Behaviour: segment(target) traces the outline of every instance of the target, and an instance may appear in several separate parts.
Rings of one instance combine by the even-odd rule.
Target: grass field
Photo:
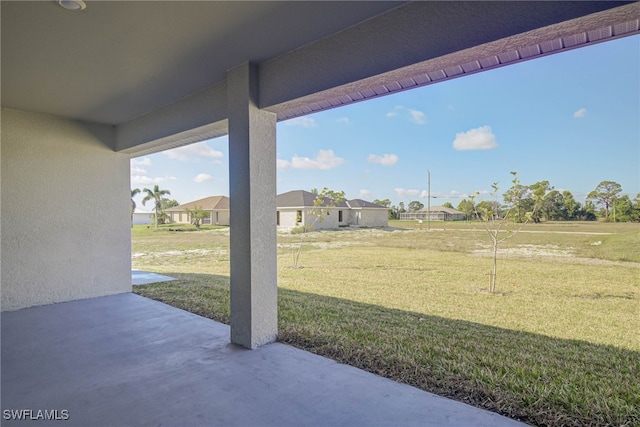
[[[292,254],[301,236],[279,233],[279,340],[438,394],[483,407],[535,425],[640,425],[640,224],[569,223],[530,224],[505,244],[499,254],[497,294],[487,293],[491,264],[485,232],[478,223],[446,223],[433,221],[429,231],[413,222],[395,222],[389,230],[346,230],[311,233],[305,236],[300,268],[292,268]],[[171,275],[179,281],[134,288],[136,292],[216,320],[229,322],[229,229],[221,228],[192,232],[173,232],[136,227],[133,231],[133,267]]]

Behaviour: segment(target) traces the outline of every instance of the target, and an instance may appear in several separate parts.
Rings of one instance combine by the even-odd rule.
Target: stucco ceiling
[[[261,62],[295,49],[377,15],[401,4],[397,2],[341,2],[219,1],[89,1],[85,10],[77,12],[65,10],[54,1],[2,1],[2,104],[13,108],[59,115],[110,124],[120,124],[224,80],[227,70],[246,61]]]
[[[248,61],[259,65],[259,106],[277,114],[279,120],[391,93],[612,39],[640,33],[640,3],[604,1],[514,2],[451,1],[445,2],[314,1],[87,1],[87,9],[78,12],[66,11],[54,1],[1,1],[1,54],[2,106],[112,125],[118,129],[114,150],[140,155],[227,133],[227,70]]]

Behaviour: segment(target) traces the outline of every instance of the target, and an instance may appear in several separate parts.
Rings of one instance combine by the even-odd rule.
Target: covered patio
[[[229,327],[213,321],[131,293],[30,308],[2,314],[2,409],[32,409],[23,417],[37,417],[37,410],[58,410],[59,419],[67,410],[67,421],[52,421],[55,425],[92,426],[362,426],[515,426],[522,424],[490,412],[437,396],[283,344],[276,343],[251,351],[229,343]],[[5,414],[2,425],[47,425],[41,420],[8,422]]]
[[[640,33],[640,2],[584,2],[211,2],[1,1],[2,58],[1,207],[2,410],[68,410],[66,425],[421,425],[510,425],[508,420],[395,383],[277,343],[276,184],[276,122],[470,74]],[[229,135],[231,307],[230,327],[131,294],[130,159],[224,135]]]

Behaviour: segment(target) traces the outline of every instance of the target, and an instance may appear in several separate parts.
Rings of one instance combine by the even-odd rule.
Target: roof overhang
[[[116,126],[117,139],[112,149],[137,156],[227,134],[227,102],[226,71],[248,61],[259,65],[259,106],[278,115],[278,121],[376,97],[621,37],[639,33],[640,3],[603,1],[545,2],[315,2],[170,2],[88,2],[85,11],[71,12],[60,8],[55,1],[2,1],[2,106]]]

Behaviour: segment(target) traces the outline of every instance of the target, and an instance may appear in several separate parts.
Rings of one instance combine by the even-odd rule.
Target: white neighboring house
[[[169,217],[169,223],[178,223],[191,224],[190,215],[186,213],[186,209],[194,210],[198,206],[210,215],[202,220],[203,225],[230,225],[229,206],[229,197],[225,196],[211,196],[174,207],[166,209],[164,211]]]
[[[413,212],[400,213],[400,220],[428,220],[430,215],[430,220],[453,221],[466,219],[466,214],[456,209],[440,206],[431,206],[430,211],[426,208]]]
[[[388,214],[389,208],[360,199],[354,199],[346,202],[349,208],[349,217],[348,222],[350,226],[371,227],[388,227]]]
[[[133,219],[132,221],[133,225],[147,225],[151,224],[151,218],[152,213],[136,207],[133,214]]]
[[[276,202],[277,206],[276,219],[279,228],[292,228],[311,225],[315,229],[334,229],[346,226],[377,227],[388,227],[388,208],[359,199],[350,200],[325,209],[327,211],[322,222],[310,213],[314,208],[316,195],[310,192],[302,190],[294,190],[277,196]],[[327,198],[324,206],[329,206],[332,202]]]

